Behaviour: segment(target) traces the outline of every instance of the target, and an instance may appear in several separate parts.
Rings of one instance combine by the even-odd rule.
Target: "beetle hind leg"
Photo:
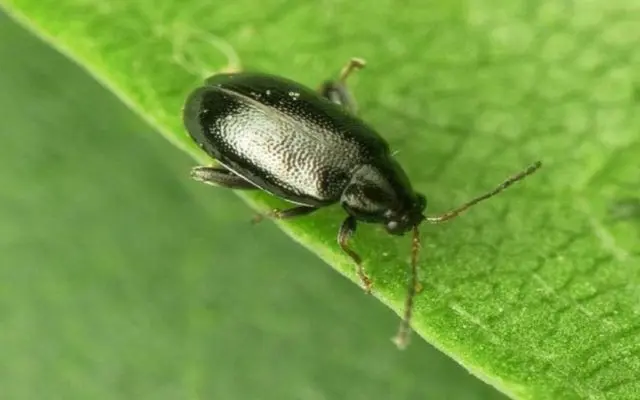
[[[215,167],[200,166],[192,168],[191,172],[191,177],[195,180],[214,186],[224,187],[231,189],[235,189],[254,190],[258,188],[246,180],[231,171],[221,167]]]
[[[328,80],[322,83],[317,91],[321,94],[320,95],[337,104],[341,105],[351,113],[356,114],[357,112],[357,105],[347,86],[346,79],[355,71],[364,68],[366,62],[362,59],[356,58],[352,58],[343,68],[338,79],[336,80]]]
[[[307,206],[299,206],[283,210],[279,209],[274,209],[264,214],[258,214],[252,219],[252,223],[256,224],[262,221],[266,217],[277,219],[287,219],[300,216],[306,215],[311,213],[317,210],[319,208]]]
[[[367,294],[371,294],[372,281],[365,272],[362,263],[361,257],[347,245],[350,239],[356,231],[356,219],[352,216],[348,216],[344,221],[340,227],[337,240],[342,250],[349,255],[356,265],[356,273],[359,278],[364,289]]]

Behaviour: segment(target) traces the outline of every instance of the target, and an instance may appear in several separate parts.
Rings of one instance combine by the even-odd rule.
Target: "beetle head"
[[[386,231],[390,234],[395,235],[403,235],[415,226],[420,224],[425,218],[423,214],[426,207],[426,199],[422,194],[416,193],[414,202],[408,203],[409,207],[405,207],[398,210],[390,210],[385,213],[385,219],[384,223]]]

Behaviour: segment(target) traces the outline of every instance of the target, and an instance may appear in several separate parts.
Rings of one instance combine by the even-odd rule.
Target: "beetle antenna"
[[[522,171],[510,177],[494,189],[493,190],[473,199],[459,207],[443,214],[436,216],[429,216],[425,217],[425,220],[430,223],[441,223],[453,219],[471,207],[480,202],[498,194],[513,184],[536,172],[542,165],[541,161],[537,161]]]
[[[417,260],[420,248],[420,240],[418,224],[415,224],[413,228],[411,259],[411,278],[407,290],[407,295],[405,300],[404,315],[396,336],[392,339],[393,341],[399,349],[404,349],[408,346],[411,329],[410,323],[413,309],[413,301],[418,284],[417,269]]]

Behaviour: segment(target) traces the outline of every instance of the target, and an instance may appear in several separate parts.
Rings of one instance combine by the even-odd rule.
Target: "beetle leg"
[[[258,214],[251,220],[254,224],[262,221],[266,217],[277,219],[286,219],[309,214],[317,210],[319,208],[307,206],[298,206],[284,210],[278,209],[274,209],[264,214]]]
[[[243,189],[247,190],[258,189],[258,188],[241,177],[226,169],[221,167],[215,167],[199,166],[193,168],[191,171],[191,177],[196,180],[210,185],[223,187],[233,189]]]
[[[356,219],[352,216],[347,217],[340,227],[337,240],[343,251],[349,255],[356,264],[356,273],[362,284],[366,293],[371,293],[371,289],[372,281],[365,273],[360,256],[351,249],[348,245],[348,241],[352,237],[356,230]]]
[[[357,69],[362,69],[365,65],[365,61],[358,58],[352,58],[343,68],[338,79],[339,80],[328,80],[322,83],[318,90],[321,95],[333,102],[342,106],[350,112],[356,115],[357,111],[357,105],[347,86],[346,81],[349,76]]]

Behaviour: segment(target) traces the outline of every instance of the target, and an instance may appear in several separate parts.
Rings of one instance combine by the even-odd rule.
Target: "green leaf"
[[[279,73],[313,86],[333,73],[352,55],[364,57],[369,66],[351,82],[363,116],[388,139],[418,190],[428,195],[431,213],[440,213],[494,186],[506,176],[538,158],[546,165],[538,174],[444,226],[424,227],[420,277],[425,289],[416,300],[414,328],[423,337],[501,391],[518,398],[635,398],[640,388],[639,228],[637,212],[620,212],[621,202],[640,197],[640,68],[640,4],[634,0],[559,1],[555,0],[436,1],[318,2],[268,1],[198,2],[115,1],[111,2],[4,0],[13,15],[74,58],[175,143],[201,162],[208,162],[184,134],[179,115],[184,97],[205,75],[225,66],[235,51],[245,67]],[[408,273],[409,239],[393,239],[376,227],[362,226],[354,242],[375,282],[375,296],[401,314]],[[336,208],[278,226],[355,282],[352,263],[337,248],[334,237],[343,214]],[[259,209],[281,204],[263,194],[244,198]],[[393,326],[377,333],[390,336]]]
[[[188,158],[150,130],[76,66],[28,34],[0,12],[0,108],[3,112],[0,152],[0,282],[0,397],[4,400],[49,399],[81,400],[120,399],[275,399],[343,398],[375,400],[428,398],[475,399],[499,399],[503,397],[426,343],[417,343],[412,353],[398,353],[379,332],[392,324],[396,317],[384,307],[377,307],[357,289],[268,223],[258,229],[245,222],[250,211],[230,192],[216,194],[199,184],[185,180]]]

